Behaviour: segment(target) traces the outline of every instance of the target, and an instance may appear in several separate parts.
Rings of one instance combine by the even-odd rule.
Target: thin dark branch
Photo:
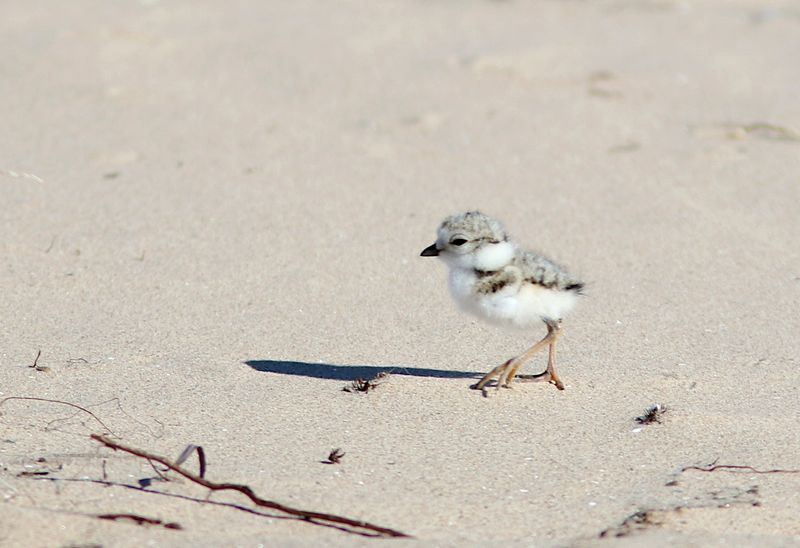
[[[57,400],[36,397],[16,396],[10,396],[0,400],[0,407],[6,402],[10,400],[22,400],[39,401],[51,403],[55,403],[69,406],[80,410],[88,414],[98,422],[109,433],[116,436],[116,434],[100,419],[93,413],[87,409],[78,405],[68,402]]]
[[[122,520],[128,520],[132,521],[138,525],[156,525],[167,529],[180,530],[184,529],[181,525],[175,522],[165,522],[161,520],[127,513],[118,513],[114,514],[98,514],[95,516],[99,519],[115,521]]]
[[[178,473],[193,482],[213,491],[221,491],[230,490],[239,492],[251,500],[255,505],[266,508],[270,508],[287,514],[303,518],[313,523],[320,522],[326,524],[339,524],[357,529],[368,530],[390,537],[410,537],[405,533],[366,522],[332,514],[309,511],[289,507],[276,502],[260,498],[249,486],[231,483],[215,483],[188,471],[165,458],[139,449],[125,446],[115,442],[102,435],[91,434],[92,439],[114,450],[119,450],[141,458],[155,461]]]
[[[41,476],[33,476],[32,480],[56,482],[92,483],[109,487],[119,487],[147,494],[162,496],[214,506],[229,508],[258,516],[281,520],[309,521],[302,517],[283,515],[276,513],[269,513],[239,504],[199,498],[147,488],[143,486],[89,478],[57,478]],[[321,527],[327,527],[348,533],[355,534],[369,538],[379,538],[385,536],[372,532],[355,530],[331,523],[316,522],[315,524]],[[92,516],[94,514],[86,514]]]
[[[101,514],[71,510],[56,508],[52,508],[37,506],[20,506],[24,508],[59,514],[92,518],[114,521],[128,520],[140,525],[153,525],[175,530],[183,530],[182,526],[175,522],[168,522],[158,519],[146,517],[131,513],[109,513]],[[53,481],[64,481],[54,478],[38,478],[41,479],[47,479]],[[108,482],[99,482],[103,484]],[[108,484],[113,486],[113,483]]]
[[[43,350],[39,349],[35,358],[32,364],[27,367],[32,368],[37,371],[44,372],[48,371],[51,369],[49,367],[43,366],[38,365],[38,361],[42,355],[42,351]]]
[[[800,473],[800,469],[781,469],[759,470],[751,466],[745,465],[735,465],[717,464],[716,461],[706,466],[697,466],[693,465],[684,467],[681,471],[694,470],[705,472],[711,472],[719,470],[745,470],[753,473],[760,474],[787,473]]]
[[[152,461],[148,459],[147,461],[155,472],[159,477],[162,481],[169,482],[169,478],[165,476],[163,472],[158,469]]]
[[[150,417],[161,426],[162,432],[158,435],[154,434],[153,429],[146,423],[138,419],[130,414],[122,407],[120,399],[118,397],[114,397],[94,404],[90,407],[98,407],[107,403],[114,402],[118,410],[124,415],[133,421],[147,429],[151,435],[156,438],[160,438],[163,433],[164,424],[153,417]]]

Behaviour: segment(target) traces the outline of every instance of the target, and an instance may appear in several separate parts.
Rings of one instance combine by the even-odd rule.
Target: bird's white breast
[[[460,308],[490,323],[505,325],[513,324],[515,319],[518,315],[518,307],[519,303],[516,297],[519,289],[515,286],[510,286],[491,294],[478,294],[475,290],[475,283],[479,280],[473,269],[454,268],[450,270],[449,285],[452,296]]]
[[[470,312],[476,312],[473,308],[476,304],[473,292],[473,288],[477,278],[474,270],[470,269],[453,267],[449,270],[449,287],[452,297],[460,307]]]
[[[578,296],[570,291],[561,291],[526,282],[519,285],[509,286],[493,293],[476,293],[475,288],[478,277],[473,269],[451,268],[449,275],[449,287],[453,298],[462,309],[488,322],[505,326],[509,325],[524,328],[540,322],[544,319],[557,320],[563,318],[574,306]]]

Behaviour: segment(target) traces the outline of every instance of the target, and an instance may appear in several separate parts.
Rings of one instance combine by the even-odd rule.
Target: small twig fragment
[[[117,521],[124,520],[131,521],[138,525],[147,525],[160,526],[167,529],[182,530],[183,528],[179,523],[173,522],[165,522],[159,519],[145,517],[134,514],[120,513],[114,514],[99,514],[95,516],[99,519]]]
[[[50,471],[46,470],[35,470],[33,471],[23,471],[16,474],[17,477],[40,476],[45,476],[50,474]]]
[[[147,461],[156,474],[161,480],[165,482],[170,482],[169,478],[163,473],[167,470],[163,471],[159,470],[156,466],[152,461],[148,459]]]
[[[39,401],[51,403],[55,403],[69,406],[80,410],[88,414],[98,422],[106,431],[115,436],[117,435],[101,420],[93,413],[87,409],[78,405],[64,401],[35,397],[19,396],[10,396],[0,400],[0,408],[9,400],[22,400]]]
[[[27,367],[43,372],[45,371],[49,371],[50,369],[49,367],[43,366],[38,365],[38,361],[42,353],[41,349],[38,351],[33,363]]]
[[[336,448],[331,451],[328,456],[326,461],[322,461],[323,463],[328,464],[339,464],[342,458],[345,454],[340,448]]]
[[[343,391],[352,393],[359,392],[368,392],[376,387],[371,381],[362,379],[363,378],[358,378],[353,380],[350,385],[344,387]]]
[[[661,418],[667,410],[666,407],[659,404],[653,404],[646,409],[643,415],[635,418],[635,421],[640,424],[646,425],[654,423],[661,423]]]
[[[389,376],[389,373],[385,372],[380,372],[372,379],[365,380],[361,378],[358,378],[352,381],[350,385],[344,387],[343,391],[351,393],[358,393],[356,392],[366,393],[376,388],[380,383],[379,381],[383,380]]]
[[[692,465],[683,467],[680,472],[684,472],[690,470],[695,470],[705,472],[742,470],[757,474],[800,473],[800,469],[778,469],[760,470],[748,465],[737,465],[717,464],[719,458],[707,465],[702,466]]]
[[[48,462],[45,457],[41,457],[35,460],[38,464],[37,468],[32,470],[25,470],[16,474],[16,477],[29,477],[46,476],[63,469],[63,464],[59,464],[58,466],[54,466]],[[27,465],[25,467],[33,467]]]
[[[599,538],[605,538],[611,536],[619,538],[629,536],[642,531],[649,527],[658,526],[662,523],[656,519],[652,510],[640,510],[629,516],[618,526],[608,528],[604,530],[599,534]]]

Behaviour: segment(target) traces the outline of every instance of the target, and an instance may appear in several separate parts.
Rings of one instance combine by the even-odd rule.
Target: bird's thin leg
[[[482,378],[477,384],[472,387],[481,391],[487,383],[494,377],[499,375],[498,382],[498,387],[507,385],[509,374],[513,371],[515,375],[519,367],[533,356],[537,352],[546,345],[550,343],[550,341],[553,336],[553,332],[548,326],[548,334],[542,339],[525,352],[519,356],[511,359],[493,369]]]
[[[556,386],[559,390],[564,390],[564,385],[556,373],[555,369],[556,353],[556,349],[557,341],[561,331],[561,321],[556,322],[546,321],[548,328],[548,334],[550,337],[549,351],[547,369],[541,373],[533,375],[521,375],[518,377],[520,381],[535,382],[550,382]]]
[[[498,379],[498,386],[508,387],[521,366],[529,360],[541,349],[547,344],[552,345],[555,335],[548,325],[548,334],[541,340],[517,358],[511,360],[508,368],[502,373]]]
[[[504,386],[508,387],[516,376],[519,369],[524,363],[533,356],[538,349],[536,345],[522,355],[516,362],[509,372],[503,384]],[[550,323],[546,322],[548,333],[537,345],[549,340],[549,347],[552,353],[553,346],[555,343],[555,337],[557,337],[557,333],[554,334],[554,329]],[[539,375],[543,377],[546,372]],[[502,376],[498,382],[503,381]],[[532,379],[539,376],[531,376]]]
[[[547,368],[546,373],[548,373],[550,377],[550,382],[556,386],[560,390],[564,390],[564,385],[557,375],[555,370],[556,352],[556,346],[560,329],[560,322],[554,326],[554,331],[555,335],[550,343]]]

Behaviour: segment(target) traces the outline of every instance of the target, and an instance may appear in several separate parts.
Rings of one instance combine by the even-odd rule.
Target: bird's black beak
[[[420,255],[421,256],[427,257],[432,256],[438,256],[440,251],[436,248],[436,244],[434,243],[429,246],[422,251]]]

